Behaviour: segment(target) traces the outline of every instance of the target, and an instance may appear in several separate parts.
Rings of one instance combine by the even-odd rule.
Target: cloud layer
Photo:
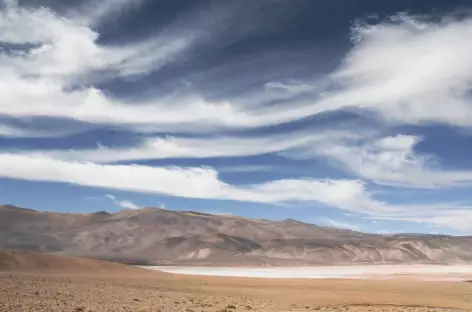
[[[401,130],[406,126],[422,127],[440,125],[466,130],[472,125],[471,87],[472,83],[472,20],[470,16],[436,18],[398,14],[372,24],[356,23],[352,28],[352,47],[331,73],[324,75],[318,72],[298,74],[273,62],[274,69],[257,68],[258,57],[271,58],[271,53],[257,54],[246,63],[255,67],[251,75],[256,83],[236,85],[225,81],[216,81],[204,64],[212,57],[217,59],[219,51],[238,50],[238,42],[253,39],[265,33],[275,34],[288,19],[283,13],[289,4],[282,1],[264,1],[246,6],[217,4],[195,8],[178,16],[152,33],[108,42],[102,38],[100,32],[114,16],[139,11],[147,1],[102,1],[99,5],[88,2],[63,14],[46,7],[21,7],[14,1],[4,1],[0,14],[0,116],[17,122],[10,122],[0,119],[0,138],[10,142],[46,138],[66,138],[72,134],[83,135],[90,129],[116,129],[139,137],[141,141],[133,145],[96,144],[71,148],[50,147],[45,140],[27,147],[5,146],[0,154],[0,178],[59,182],[98,188],[122,190],[187,198],[261,203],[324,206],[358,214],[362,217],[424,223],[472,232],[472,211],[468,203],[448,196],[432,205],[429,199],[396,201],[390,199],[403,190],[467,190],[472,180],[472,170],[468,168],[447,168],[439,155],[421,150],[420,143],[431,138]],[[244,183],[226,180],[215,168],[195,165],[161,167],[141,164],[145,160],[158,160],[261,157],[269,155],[296,162],[303,175],[264,178],[262,183],[251,170],[239,170],[253,175]],[[23,127],[25,121],[33,122],[41,118],[51,120],[52,126],[41,130]],[[234,71],[226,75],[245,75],[236,71],[246,60],[235,52],[235,56],[227,62]],[[107,195],[108,199],[118,206],[136,210],[136,204]],[[258,13],[268,5],[274,6],[273,15],[269,19]],[[274,164],[253,164],[248,161],[244,168],[272,168]],[[214,83],[232,90],[216,95]],[[304,168],[307,163],[328,169],[313,171]],[[63,127],[59,125],[73,121],[85,126]],[[326,219],[329,225],[348,227],[332,219]],[[190,62],[199,55],[205,55],[195,63]],[[129,95],[119,88],[129,86]],[[241,13],[247,14],[247,20],[240,20]]]

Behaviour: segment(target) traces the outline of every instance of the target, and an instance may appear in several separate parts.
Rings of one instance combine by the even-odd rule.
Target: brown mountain
[[[10,206],[0,206],[0,248],[60,254],[141,264],[260,265],[350,264],[365,263],[451,263],[472,262],[472,237],[459,237],[432,235],[384,235],[368,234],[313,225],[292,220],[276,221],[249,219],[243,217],[214,215],[192,212],[180,212],[151,208],[123,211],[112,214],[101,212],[90,214],[77,214],[42,212]]]

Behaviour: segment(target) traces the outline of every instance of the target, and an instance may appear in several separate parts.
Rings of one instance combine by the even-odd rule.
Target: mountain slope
[[[130,267],[120,264],[103,261],[94,260],[55,255],[43,254],[38,254],[26,252],[12,251],[0,251],[0,272],[13,272],[17,271],[24,272],[32,272],[36,271],[45,272],[71,273],[78,272],[85,273],[83,272],[95,273],[118,272],[122,273],[130,271],[131,272],[139,272]]]
[[[178,212],[152,208],[122,211],[112,214],[101,212],[90,214],[74,214],[42,212],[10,206],[0,206],[0,248],[25,250],[35,252],[53,253],[141,264],[162,264],[279,265],[378,263],[449,263],[472,262],[472,237],[456,237],[432,235],[374,235],[313,225],[291,220],[278,221],[256,220],[233,216],[212,215],[193,212]]]

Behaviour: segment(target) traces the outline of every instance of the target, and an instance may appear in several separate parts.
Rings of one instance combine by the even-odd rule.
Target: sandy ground
[[[428,281],[463,281],[472,280],[472,265],[360,265],[358,266],[340,266],[296,267],[274,267],[254,268],[246,267],[242,268],[234,267],[187,267],[165,266],[143,266],[143,268],[170,273],[212,276],[241,277],[266,278],[283,278],[332,279],[344,279],[348,278],[359,279],[393,279],[404,278]]]
[[[472,283],[462,283],[427,282],[395,280],[385,281],[340,280],[260,279],[175,275],[136,269],[132,272],[97,274],[74,272],[73,274],[4,272],[0,274],[0,311],[27,311],[44,312],[48,311],[103,312],[135,311],[142,312],[152,311],[217,312],[250,311],[272,312],[319,311],[409,311],[413,312],[454,311],[469,311],[472,307]]]
[[[0,312],[63,312],[178,312],[229,312],[246,311],[279,312],[322,311],[371,312],[376,311],[395,312],[472,311],[472,282],[428,282],[409,278],[411,271],[394,279],[281,279],[201,276],[166,273],[132,267],[114,263],[69,257],[9,251],[0,252]]]

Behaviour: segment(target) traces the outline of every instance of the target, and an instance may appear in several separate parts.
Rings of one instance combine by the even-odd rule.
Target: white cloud
[[[459,211],[449,210],[436,215],[433,215],[429,218],[425,218],[419,221],[429,224],[434,224],[439,226],[452,228],[460,231],[464,233],[472,234],[472,210],[466,211]]]
[[[281,168],[280,166],[274,165],[230,165],[228,166],[219,166],[217,170],[221,173],[247,173],[270,172],[281,172],[279,171],[286,172],[291,172],[296,170],[292,168],[285,168],[287,167]]]
[[[472,207],[468,206],[455,206],[452,204],[448,206],[432,208],[429,210],[425,210],[418,212],[413,211],[404,214],[370,217],[374,219],[407,222],[412,222],[430,225],[439,226],[439,227],[453,229],[460,233],[467,235],[472,235]]]
[[[41,78],[52,83],[51,78],[56,76],[77,75],[91,70],[105,67],[109,61],[104,50],[94,44],[99,35],[89,28],[74,21],[61,18],[45,8],[35,9],[28,9],[16,7],[0,11],[0,40],[7,43],[16,44],[33,44],[32,48],[26,52],[22,50],[15,53],[1,54],[0,65],[2,72],[2,77],[15,78],[21,78],[32,82]],[[30,79],[22,78],[30,74]],[[35,75],[40,76],[34,80]]]
[[[450,17],[439,22],[427,21],[422,17],[412,17],[405,15],[397,15],[389,21],[374,25],[359,25],[354,29],[355,47],[349,52],[339,68],[329,77],[334,91],[320,92],[321,98],[312,100],[313,103],[270,108],[262,112],[256,121],[247,121],[262,124],[280,123],[328,112],[350,109],[373,112],[389,121],[408,124],[429,123],[440,123],[463,127],[469,127],[472,122],[471,90],[472,78],[472,61],[469,56],[472,52],[472,43],[468,39],[472,34],[472,17],[457,19]]]
[[[173,61],[203,36],[207,35],[204,29],[184,24],[179,27],[173,26],[150,38],[128,44],[103,46],[96,43],[99,35],[78,17],[74,19],[62,17],[45,8],[24,8],[13,6],[0,10],[0,41],[10,44],[31,44],[31,48],[27,50],[12,51],[0,50],[0,87],[3,91],[0,97],[1,102],[0,113],[18,118],[43,116],[74,119],[85,122],[121,125],[126,124],[149,125],[160,124],[163,128],[179,124],[197,124],[207,120],[219,124],[217,118],[222,115],[228,117],[234,111],[226,103],[209,103],[197,95],[186,95],[147,102],[124,103],[112,98],[90,85],[90,79],[94,80],[103,75],[115,74],[120,75],[134,75],[158,70],[162,65]],[[85,85],[80,88],[80,83],[85,81]]]
[[[45,157],[32,157],[9,154],[0,154],[0,176],[10,178],[40,181],[48,181],[61,182],[89,186],[168,195],[190,198],[211,199],[220,199],[267,203],[277,203],[293,201],[315,201],[350,211],[358,211],[368,213],[385,213],[397,211],[398,209],[374,200],[367,191],[364,184],[356,180],[287,179],[271,181],[260,184],[238,186],[225,183],[219,179],[218,172],[211,168],[202,168],[154,167],[134,165],[102,165],[91,163],[67,162]]]
[[[157,129],[174,129],[183,128],[183,125],[195,125],[195,128],[208,128],[221,122],[225,123],[224,119],[230,115],[232,110],[230,106],[209,103],[202,99],[194,98],[180,99],[179,105],[173,107],[171,103],[163,101],[150,104],[141,103],[135,106],[127,105],[116,100],[111,100],[98,89],[91,88],[64,93],[61,85],[46,80],[36,81],[17,79],[3,74],[0,78],[0,89],[9,91],[1,94],[0,99],[4,105],[0,106],[0,113],[18,118],[27,117],[39,117],[44,116],[60,118],[70,118],[80,121],[101,124],[107,124],[130,127],[141,124],[141,129],[146,130],[145,125],[149,126],[150,131]],[[221,121],[217,121],[218,116],[223,116]],[[235,112],[235,117],[239,115]]]
[[[358,42],[353,50],[349,53],[340,69],[333,75],[334,79],[342,85],[342,89],[325,102],[325,109],[338,109],[344,107],[353,107],[370,110],[380,113],[384,118],[404,123],[417,123],[436,122],[468,127],[472,120],[472,108],[470,104],[470,95],[472,79],[472,61],[469,57],[472,53],[472,43],[468,39],[472,34],[472,17],[463,19],[445,18],[440,22],[429,22],[423,17],[411,17],[404,14],[394,17],[392,22],[374,25],[360,25],[354,30]]]
[[[53,83],[60,87],[64,80],[77,79],[77,76],[86,75],[99,70],[116,70],[122,75],[131,75],[155,71],[161,66],[168,62],[172,61],[182,52],[186,51],[201,36],[193,29],[189,29],[178,34],[164,31],[151,39],[143,39],[134,43],[117,46],[110,45],[104,46],[97,43],[99,34],[88,25],[81,16],[73,18],[67,18],[60,16],[46,8],[33,8],[11,7],[0,11],[0,40],[12,44],[34,44],[30,50],[13,53],[2,53],[0,60],[3,75],[7,74],[13,78],[39,83],[44,82]]]
[[[87,128],[86,126],[80,127],[81,126],[66,128],[68,127],[56,127],[47,129],[30,127],[26,127],[8,124],[0,124],[0,136],[14,138],[21,138],[25,137],[36,138],[47,138],[60,137],[78,132],[80,130],[86,130]]]
[[[430,155],[419,155],[415,153],[414,146],[420,142],[421,138],[416,136],[403,135],[389,136],[378,140],[370,141],[360,145],[338,145],[321,148],[320,153],[337,160],[350,171],[355,173],[361,177],[372,181],[376,183],[410,187],[448,187],[464,185],[469,185],[472,180],[472,172],[468,171],[455,171],[442,169],[438,166],[435,166],[435,158]]]
[[[455,20],[451,18],[440,23],[425,22],[405,16],[398,17],[395,23],[385,23],[372,26],[360,26],[356,30],[359,41],[337,72],[332,75],[334,83],[342,85],[340,89],[310,103],[304,101],[270,107],[246,107],[244,103],[225,101],[211,102],[196,94],[179,94],[163,99],[137,102],[133,105],[111,98],[92,86],[66,92],[70,80],[95,71],[115,70],[124,75],[133,74],[156,70],[162,65],[173,61],[177,55],[189,50],[198,41],[205,40],[207,32],[195,32],[194,21],[183,26],[183,31],[174,26],[154,38],[118,47],[97,45],[98,34],[81,21],[57,16],[46,9],[30,9],[14,8],[0,11],[0,40],[12,43],[35,43],[40,45],[27,52],[0,55],[0,88],[7,91],[0,96],[0,113],[16,117],[46,116],[73,119],[86,122],[120,125],[138,125],[152,129],[156,124],[162,129],[187,128],[191,125],[193,129],[219,127],[255,127],[282,123],[325,112],[349,108],[367,109],[378,113],[388,119],[406,123],[439,122],[468,127],[472,120],[472,110],[469,104],[469,86],[472,80],[472,62],[469,57],[472,47],[468,39],[472,31],[472,19]],[[271,82],[266,87],[300,92],[308,89],[309,85]],[[207,25],[215,26],[214,20]]]
[[[105,197],[110,200],[116,205],[126,209],[130,209],[132,210],[139,209],[139,206],[132,202],[128,200],[119,200],[113,195],[107,194]]]
[[[138,146],[121,148],[109,148],[101,145],[95,149],[44,151],[37,150],[30,152],[19,151],[23,155],[41,155],[50,156],[58,159],[80,161],[89,161],[103,163],[136,160],[173,158],[191,158],[224,157],[245,156],[258,155],[282,151],[307,145],[314,145],[323,142],[347,138],[352,138],[357,137],[355,133],[340,130],[334,131],[323,131],[313,134],[307,132],[288,134],[245,138],[231,137],[203,138],[183,138],[171,137],[148,139]]]
[[[472,123],[472,110],[470,93],[472,80],[472,62],[469,57],[472,53],[472,45],[468,39],[472,32],[472,18],[457,19],[447,18],[440,22],[426,22],[419,18],[397,15],[392,21],[370,26],[360,25],[354,30],[358,41],[353,49],[349,52],[338,70],[331,75],[331,83],[338,88],[334,91],[321,93],[321,98],[315,99],[310,103],[302,102],[268,108],[258,111],[246,111],[247,115],[241,118],[241,125],[250,126],[268,125],[291,121],[323,113],[348,109],[355,109],[371,111],[390,121],[410,124],[437,122],[466,128]],[[290,89],[290,85],[274,82],[267,86],[281,88]]]
[[[0,11],[0,41],[12,44],[33,44],[31,50],[7,53],[0,52],[0,87],[3,91],[0,95],[0,114],[19,118],[43,116],[74,119],[85,122],[107,124],[152,126],[158,124],[160,128],[187,127],[191,124],[195,127],[228,126],[241,126],[256,122],[255,117],[247,114],[228,102],[213,103],[207,101],[197,94],[175,95],[157,100],[143,101],[130,105],[106,95],[100,90],[93,87],[86,86],[68,91],[73,84],[98,71],[118,71],[118,75],[133,75],[157,70],[160,66],[171,61],[182,52],[187,50],[201,34],[184,32],[178,34],[166,33],[144,41],[117,47],[111,46],[104,47],[97,44],[98,34],[81,21],[63,18],[45,8],[31,9],[14,7]],[[192,27],[189,31],[195,31],[196,27]]]
[[[472,62],[469,56],[472,52],[472,45],[468,39],[472,33],[472,17],[460,19],[446,18],[439,22],[428,22],[421,18],[398,15],[387,21],[374,25],[358,25],[354,30],[355,46],[347,55],[338,70],[332,73],[330,80],[336,91],[320,92],[321,98],[312,100],[313,103],[280,108],[276,107],[265,110],[256,121],[261,124],[281,123],[323,113],[348,109],[354,109],[371,111],[390,121],[411,124],[436,122],[463,127],[469,127],[472,121],[471,92],[472,74]]]
[[[311,91],[315,88],[311,85],[304,83],[296,82],[282,83],[284,82],[270,81],[272,82],[268,82],[263,86],[268,90],[280,90],[292,93],[299,94]]]
[[[462,170],[449,170],[441,168],[438,158],[434,155],[418,154],[415,150],[416,145],[421,142],[422,137],[401,134],[380,138],[372,137],[369,133],[364,133],[364,138],[355,137],[326,140],[295,151],[282,153],[288,157],[300,157],[304,158],[317,157],[325,157],[333,163],[337,164],[349,172],[361,178],[378,184],[403,187],[418,188],[438,188],[460,186],[469,186],[472,181],[472,171]]]
[[[5,91],[0,95],[0,114],[8,115],[16,118],[43,116],[72,119],[84,122],[125,126],[141,126],[141,129],[158,129],[190,128],[235,127],[255,127],[296,119],[298,114],[258,109],[250,110],[242,103],[225,101],[211,102],[196,94],[183,94],[178,92],[168,97],[130,103],[115,99],[89,84],[101,77],[111,75],[134,75],[156,71],[162,66],[173,61],[185,52],[189,51],[198,42],[209,40],[214,32],[223,29],[219,23],[228,23],[235,13],[228,9],[217,8],[223,15],[216,19],[200,12],[194,16],[186,15],[151,38],[143,38],[135,42],[118,46],[97,44],[99,34],[90,26],[84,16],[60,16],[46,8],[25,8],[13,6],[0,10],[0,40],[8,44],[32,44],[30,49],[7,53],[0,51],[0,88]],[[103,3],[103,12],[109,12],[111,1]],[[127,5],[130,1],[119,1],[119,4]],[[254,31],[253,26],[245,26]],[[201,16],[206,18],[200,19],[195,17]],[[289,86],[293,89],[301,87]]]

